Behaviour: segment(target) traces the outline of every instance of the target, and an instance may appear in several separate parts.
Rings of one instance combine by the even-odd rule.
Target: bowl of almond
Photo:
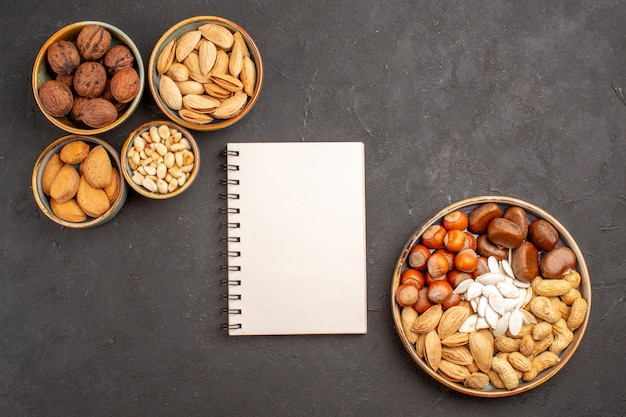
[[[584,257],[573,236],[555,217],[533,204],[516,198],[499,196],[479,196],[460,201],[442,209],[418,227],[405,243],[395,267],[391,288],[391,308],[396,331],[406,350],[416,364],[433,378],[449,388],[468,395],[491,398],[511,396],[530,390],[546,382],[561,370],[572,357],[582,341],[589,321],[591,305],[591,283]]]
[[[252,37],[239,25],[229,20],[215,16],[197,16],[182,21],[169,28],[155,44],[148,65],[148,81],[151,92],[158,106],[167,117],[175,123],[192,130],[208,131],[222,129],[235,123],[248,114],[258,100],[263,83],[264,71],[260,52]]]
[[[52,221],[62,226],[75,229],[84,229],[101,225],[111,220],[121,209],[127,197],[127,187],[122,177],[122,169],[118,152],[105,141],[96,137],[79,135],[68,135],[54,141],[46,147],[35,162],[32,177],[32,189],[35,200],[42,213]]]

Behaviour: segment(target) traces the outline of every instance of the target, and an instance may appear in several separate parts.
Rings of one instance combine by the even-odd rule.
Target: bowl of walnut
[[[561,371],[580,345],[589,321],[591,305],[591,282],[583,254],[570,232],[553,216],[536,205],[516,198],[500,196],[481,196],[459,201],[440,210],[419,226],[404,245],[395,267],[391,288],[391,304],[394,323],[401,341],[414,362],[430,376],[447,387],[468,395],[491,398],[511,396],[525,392],[545,383]]]
[[[129,118],[139,105],[143,93],[145,76],[142,59],[138,49],[132,40],[121,30],[107,23],[95,21],[83,21],[71,24],[57,31],[44,43],[35,60],[32,75],[32,87],[35,99],[44,116],[56,126],[70,133],[86,135],[98,134],[113,129]]]
[[[259,50],[253,39],[241,26],[224,18],[212,16],[196,16],[180,22],[168,29],[155,44],[148,65],[148,81],[151,92],[157,104],[166,116],[175,123],[190,129],[204,131],[218,130],[234,124],[248,114],[259,98],[264,78],[263,64]]]

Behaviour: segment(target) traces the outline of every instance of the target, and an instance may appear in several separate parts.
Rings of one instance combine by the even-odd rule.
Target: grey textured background
[[[617,416],[626,414],[626,396],[622,383],[626,368],[625,271],[626,222],[625,151],[626,107],[612,88],[626,88],[626,3],[617,0],[529,1],[191,1],[152,3],[134,1],[0,1],[1,89],[0,198],[0,415],[5,416],[437,416],[534,415]],[[65,133],[50,124],[37,109],[30,87],[32,62],[48,36],[72,21],[101,20],[119,27],[137,43],[146,65],[154,43],[174,23],[195,15],[218,15],[239,23],[255,38],[264,59],[266,78],[260,101],[244,120],[222,131],[197,133],[202,157],[201,175],[186,194],[168,201],[151,201],[132,193],[116,219],[96,229],[77,231],[59,227],[40,214],[29,189],[33,165],[42,148]],[[590,327],[577,353],[560,373],[536,390],[498,401],[469,397],[440,386],[412,363],[395,333],[389,307],[389,290],[394,264],[407,238],[420,223],[451,202],[477,195],[507,195],[527,200],[550,212],[573,233],[585,255],[593,282],[593,306]],[[228,338],[221,329],[220,249],[220,153],[228,141],[280,141],[357,140],[365,142],[367,179],[368,335],[352,336]],[[141,123],[162,117],[147,88],[140,108],[126,124],[100,136],[119,150],[127,134]]]

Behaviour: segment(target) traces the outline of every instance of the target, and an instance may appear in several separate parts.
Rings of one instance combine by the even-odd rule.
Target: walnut
[[[107,78],[106,71],[103,65],[97,62],[87,61],[80,65],[74,74],[73,85],[74,89],[78,95],[89,98],[93,98],[102,94],[105,90]]]
[[[76,40],[76,45],[79,52],[82,57],[87,60],[96,60],[104,56],[104,55],[110,48],[112,38],[110,32],[102,26],[94,24],[83,27],[79,33]]]
[[[100,128],[108,125],[112,123],[117,119],[118,113],[114,105],[109,101],[103,98],[91,98],[82,107],[80,113],[80,117],[83,123],[92,128]]]
[[[132,67],[134,62],[134,56],[130,49],[126,46],[121,44],[113,47],[105,54],[104,59],[104,64],[107,70],[111,74],[115,74],[118,70],[123,68]]]
[[[70,117],[76,122],[82,122],[82,117],[81,115],[83,106],[84,106],[89,99],[83,97],[78,96],[74,98],[74,103],[70,112]]]
[[[58,81],[62,82],[68,86],[71,90],[73,87],[73,74],[57,74],[56,78],[54,78]]]
[[[111,93],[115,99],[121,103],[127,103],[133,100],[137,95],[140,89],[140,81],[139,76],[135,70],[132,67],[120,69],[112,78],[110,83]]]
[[[78,50],[72,42],[61,40],[51,44],[47,51],[47,60],[53,72],[57,74],[65,75],[72,74],[80,64],[80,56]]]
[[[55,117],[62,117],[68,114],[72,108],[73,104],[73,95],[69,87],[62,82],[55,80],[47,80],[39,88],[38,93],[42,106],[46,112]]]

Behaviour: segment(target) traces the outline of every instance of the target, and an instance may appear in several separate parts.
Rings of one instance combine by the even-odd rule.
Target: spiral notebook
[[[364,143],[359,142],[280,142],[276,143],[229,143],[225,152],[226,191],[222,196],[228,202],[225,208],[227,231],[225,238],[228,263],[222,268],[228,272],[225,280],[227,305],[223,310],[229,319],[222,326],[232,335],[363,334],[367,332],[365,191]]]

